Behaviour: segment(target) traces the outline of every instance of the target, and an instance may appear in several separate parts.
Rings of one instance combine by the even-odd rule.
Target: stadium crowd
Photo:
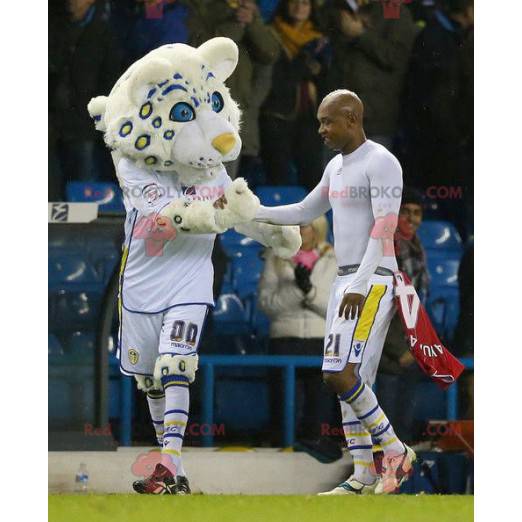
[[[471,200],[473,185],[473,0],[422,0],[395,2],[386,0],[151,0],[51,0],[49,54],[50,200],[63,200],[66,181],[114,180],[110,158],[84,107],[92,96],[108,92],[115,81],[134,60],[160,45],[178,42],[197,45],[214,36],[230,36],[240,48],[239,66],[227,83],[243,111],[242,158],[228,168],[232,178],[242,174],[254,187],[259,184],[302,185],[311,190],[329,157],[317,134],[316,109],[324,94],[340,86],[357,92],[365,104],[365,128],[369,137],[391,149],[403,163],[405,184],[421,189],[429,200],[452,192],[463,198],[466,205],[454,205],[452,219],[466,236],[471,233]]]
[[[239,47],[239,66],[226,83],[243,111],[241,158],[226,167],[231,177],[244,176],[253,188],[265,185],[300,185],[309,190],[315,186],[332,153],[326,150],[317,133],[316,110],[324,94],[341,87],[357,92],[365,104],[364,125],[369,138],[389,148],[401,161],[408,193],[401,210],[414,225],[412,235],[396,244],[400,267],[410,275],[420,293],[430,290],[425,252],[415,232],[424,213],[436,212],[437,218],[452,222],[468,246],[473,234],[473,0],[146,0],[49,0],[49,201],[65,201],[65,186],[68,181],[115,181],[111,159],[87,112],[86,105],[93,95],[107,94],[118,77],[136,59],[160,45],[179,42],[195,46],[217,35],[232,38]],[[281,316],[271,325],[271,353],[299,353],[320,353],[322,317],[327,297],[313,293],[309,307],[302,312],[312,331],[305,345],[295,340],[304,337],[298,316],[288,320]],[[406,389],[418,380],[405,346],[394,338],[398,326],[392,324],[381,364],[379,385],[383,390]],[[318,254],[306,272],[292,272],[296,289],[309,296],[313,282],[329,277],[336,264],[326,237],[326,224],[319,223],[302,232]],[[473,250],[469,245],[460,266],[460,317],[455,334],[458,355],[468,355],[473,349],[473,297],[472,290]],[[270,317],[295,294],[278,295],[278,278],[285,277],[289,267],[269,256],[259,289],[260,306]],[[401,416],[401,404],[386,406],[402,437],[408,440],[412,420]],[[321,412],[312,411],[299,428],[305,436],[313,436],[307,426],[316,425]],[[298,377],[310,390],[318,376],[305,371]],[[317,403],[324,404],[324,390],[317,384]]]

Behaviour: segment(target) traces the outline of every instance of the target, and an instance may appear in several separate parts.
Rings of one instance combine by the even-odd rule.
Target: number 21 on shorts
[[[327,343],[325,347],[325,351],[324,353],[325,357],[339,357],[340,347],[340,340],[341,334],[330,334],[327,339]]]

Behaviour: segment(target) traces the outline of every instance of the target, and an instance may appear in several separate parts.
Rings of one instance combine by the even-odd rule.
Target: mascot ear
[[[87,106],[87,109],[90,115],[93,119],[95,123],[95,128],[100,131],[106,131],[106,126],[104,120],[105,111],[108,99],[106,96],[97,96],[99,97],[92,98]]]
[[[238,63],[238,47],[231,39],[223,37],[217,37],[207,41],[197,48],[197,52],[210,66],[212,70],[220,81],[224,81],[232,74]]]
[[[145,63],[135,71],[133,73],[129,80],[129,95],[133,103],[138,106],[142,103],[151,86],[168,79],[170,75],[172,68],[171,64],[167,60],[160,58],[155,58]]]

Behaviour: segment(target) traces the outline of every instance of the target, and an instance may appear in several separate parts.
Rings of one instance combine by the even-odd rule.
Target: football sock
[[[394,455],[398,455],[405,452],[405,447],[396,435],[387,417],[379,405],[376,397],[371,388],[358,379],[356,386],[340,395],[339,399],[346,402],[353,410],[358,420],[362,425],[371,435],[373,443],[380,445],[385,454]]]
[[[164,429],[162,453],[162,463],[171,470],[174,475],[185,475],[181,457],[181,451],[184,435],[188,420],[189,402],[189,383],[187,377],[176,375],[177,376],[168,375],[161,378],[165,393]]]
[[[357,418],[350,405],[344,401],[340,401],[342,417],[342,423],[348,449],[353,459],[354,465],[354,470],[353,477],[364,484],[371,484],[375,481],[376,476],[372,450],[372,441],[370,433],[365,429]]]
[[[165,395],[163,391],[156,390],[147,391],[147,400],[152,422],[156,435],[157,442],[161,446],[163,445],[164,423],[165,401]]]

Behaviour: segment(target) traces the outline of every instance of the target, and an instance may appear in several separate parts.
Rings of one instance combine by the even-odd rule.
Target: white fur
[[[162,215],[171,219],[175,228],[183,232],[194,233],[221,233],[236,225],[253,219],[260,205],[259,199],[250,190],[244,178],[237,178],[226,189],[224,195],[228,202],[224,209],[216,209],[210,201],[195,200],[191,201],[180,199],[174,200],[161,211]]]
[[[140,375],[134,375],[135,379],[137,383],[137,388],[145,393],[153,390],[162,391],[163,389],[162,385],[160,380],[155,379],[151,377]]]
[[[92,99],[88,106],[89,113],[95,120],[96,129],[104,132],[105,141],[110,148],[131,159],[139,166],[161,171],[175,171],[179,176],[181,182],[202,183],[211,179],[222,162],[232,161],[238,157],[241,147],[241,140],[239,136],[240,111],[223,82],[235,70],[239,53],[236,45],[230,38],[212,38],[197,49],[184,44],[168,44],[152,51],[129,67],[116,83],[108,96],[99,96]],[[189,121],[171,121],[171,109],[178,103],[186,103],[192,108],[195,118]],[[235,139],[235,144],[231,150],[223,154],[212,146],[213,139],[224,133],[231,133]],[[223,98],[224,106],[219,112],[213,111],[212,97],[215,92]],[[151,103],[151,112],[141,110],[147,103]],[[171,139],[165,137],[165,131],[175,133]],[[146,140],[137,141],[140,136],[148,136]]]
[[[241,223],[235,226],[236,231],[248,236],[264,245],[273,249],[276,256],[284,258],[290,258],[296,254],[301,246],[302,242],[299,227],[297,226],[280,226],[257,222]]]
[[[161,381],[162,375],[185,376],[191,384],[195,379],[195,374],[198,368],[198,362],[199,358],[197,355],[193,356],[172,355],[164,354],[157,358],[154,371],[154,379]]]

